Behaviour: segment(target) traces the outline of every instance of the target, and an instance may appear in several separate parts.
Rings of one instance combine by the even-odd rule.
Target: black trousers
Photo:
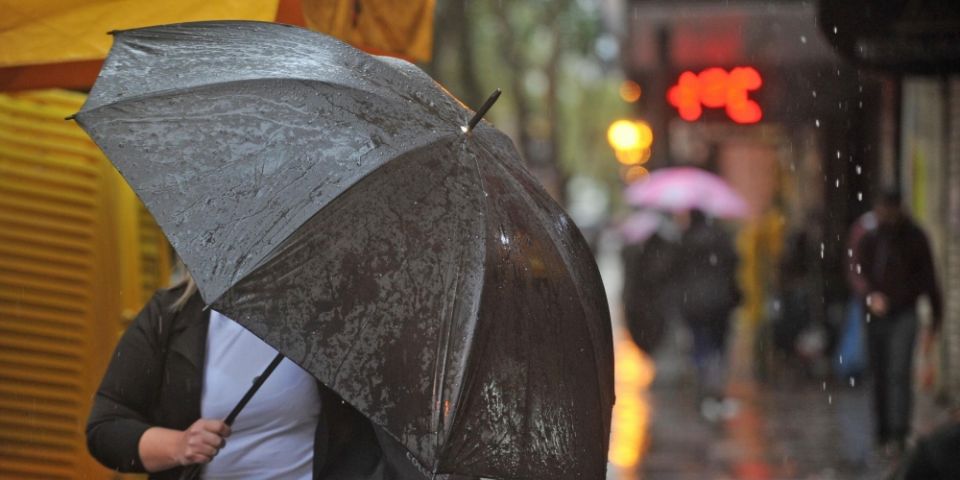
[[[879,318],[873,318],[868,325],[868,343],[870,355],[870,365],[874,381],[874,411],[876,422],[877,440],[882,443],[889,441],[904,441],[909,434],[913,399],[913,354],[918,322],[914,308]]]

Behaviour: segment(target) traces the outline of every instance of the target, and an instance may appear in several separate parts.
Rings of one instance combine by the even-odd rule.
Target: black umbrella
[[[524,168],[510,139],[487,123],[466,127],[473,114],[414,65],[400,60],[372,57],[331,38],[299,28],[255,22],[202,22],[115,32],[115,43],[88,100],[76,117],[144,201],[195,278],[204,300],[241,324],[307,370],[404,445],[428,471],[501,478],[603,478],[613,396],[612,349],[608,308],[596,265],[578,229]]]

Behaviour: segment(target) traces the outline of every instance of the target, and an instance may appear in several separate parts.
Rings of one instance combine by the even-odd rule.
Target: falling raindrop
[[[849,379],[849,383],[851,387],[854,387],[856,383],[856,382],[855,378],[851,376]]]
[[[841,157],[841,153],[839,149],[838,151],[837,149],[836,154],[837,159],[840,159]]]
[[[857,175],[860,175],[862,173],[862,169],[861,165],[857,165],[856,167],[856,171]]]
[[[838,29],[835,25],[833,28],[833,33],[836,34],[838,33]]]
[[[812,95],[815,99],[817,96],[817,92],[816,90],[812,90]]]
[[[862,192],[858,192],[857,195],[858,201],[861,201],[862,203],[863,198],[863,194]]]
[[[820,256],[822,260],[825,256],[825,245],[822,241],[820,244]]]
[[[801,35],[800,38],[801,43],[807,44],[807,37],[805,35]]]
[[[838,177],[835,181],[835,188],[839,188],[840,184],[840,181]]]
[[[848,248],[848,257],[852,258],[853,254],[853,252],[852,248]]]
[[[816,119],[815,121],[815,125],[818,129],[820,127],[820,123],[819,119]]]

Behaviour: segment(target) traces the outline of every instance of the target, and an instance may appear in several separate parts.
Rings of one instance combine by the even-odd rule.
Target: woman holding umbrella
[[[190,275],[170,289],[157,292],[131,324],[119,342],[95,398],[86,430],[89,452],[104,465],[117,471],[149,473],[153,479],[180,479],[188,465],[205,465],[204,478],[363,479],[426,479],[400,446],[302,368],[284,359],[265,383],[270,384],[251,399],[232,428],[222,421],[249,385],[251,371],[259,372],[277,352],[241,326],[214,310],[206,310]]]
[[[480,119],[496,98],[496,93],[476,112],[470,111],[415,66],[395,59],[374,58],[322,35],[286,26],[251,22],[199,22],[117,32],[104,71],[76,118],[137,192],[193,275],[200,294],[190,295],[187,286],[157,295],[123,338],[98,395],[89,431],[92,451],[114,468],[146,469],[141,441],[155,436],[152,427],[168,428],[175,439],[221,402],[217,376],[252,358],[253,347],[232,348],[240,334],[222,316],[230,317],[317,378],[316,394],[295,370],[288,385],[266,390],[302,389],[296,400],[254,396],[231,431],[226,448],[215,455],[226,431],[215,423],[192,437],[206,448],[190,461],[211,459],[211,474],[218,460],[243,444],[241,422],[251,421],[266,429],[274,415],[287,421],[287,430],[259,437],[265,442],[294,432],[301,440],[317,413],[312,455],[314,478],[437,478],[446,473],[493,478],[601,478],[605,470],[613,399],[613,362],[609,312],[596,263],[576,226],[524,168],[511,139]],[[279,468],[304,463],[311,450],[295,455],[259,457]],[[244,385],[262,366],[234,381]],[[258,456],[237,453],[237,463]]]

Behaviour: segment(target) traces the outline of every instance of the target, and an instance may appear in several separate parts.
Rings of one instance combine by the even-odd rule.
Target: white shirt
[[[236,418],[226,445],[207,466],[204,472],[204,479],[273,479],[312,480],[314,441],[321,405],[316,379],[288,359],[284,359]],[[201,403],[201,416],[208,419],[225,419],[251,385],[254,378],[261,373],[278,352],[241,326],[218,312],[211,310],[206,350],[204,384]]]

